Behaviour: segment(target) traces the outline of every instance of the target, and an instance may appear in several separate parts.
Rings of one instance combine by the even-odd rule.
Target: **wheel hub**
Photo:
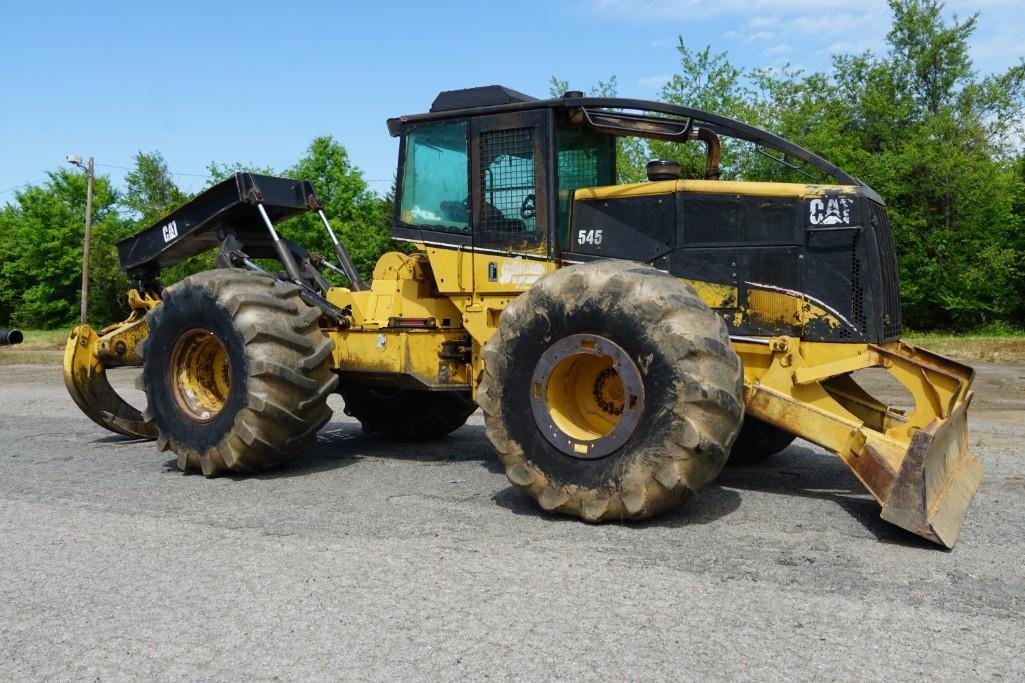
[[[173,395],[179,407],[188,418],[197,422],[208,422],[214,419],[224,407],[230,392],[231,384],[231,366],[225,347],[215,335],[204,329],[193,329],[183,334],[177,341],[172,351],[169,369],[169,381]]]
[[[643,381],[638,367],[622,348],[610,340],[595,334],[576,334],[558,341],[542,353],[531,378],[530,399],[532,413],[537,426],[548,442],[565,454],[582,459],[596,459],[610,454],[623,445],[635,430],[643,411],[644,395]]]

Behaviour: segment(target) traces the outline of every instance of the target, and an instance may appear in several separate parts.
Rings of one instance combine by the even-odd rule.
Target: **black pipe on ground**
[[[0,345],[12,345],[21,343],[24,337],[22,332],[18,330],[13,330],[0,329]]]

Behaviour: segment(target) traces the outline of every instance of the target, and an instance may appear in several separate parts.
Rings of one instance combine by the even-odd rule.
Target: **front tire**
[[[503,310],[498,330],[484,347],[485,374],[477,394],[490,438],[512,483],[538,500],[542,508],[596,521],[645,518],[675,507],[715,478],[723,467],[743,416],[741,363],[730,346],[724,323],[700,301],[693,289],[677,279],[647,266],[623,261],[602,261],[558,270],[544,278]]]
[[[320,310],[303,302],[295,285],[279,282],[269,275],[225,268],[193,275],[166,289],[161,303],[147,314],[149,333],[144,343],[141,383],[149,401],[143,419],[159,429],[158,447],[176,453],[179,470],[197,468],[210,477],[229,471],[248,474],[271,468],[298,455],[316,441],[316,434],[332,415],[325,401],[339,381],[330,368],[333,343],[319,328]]]

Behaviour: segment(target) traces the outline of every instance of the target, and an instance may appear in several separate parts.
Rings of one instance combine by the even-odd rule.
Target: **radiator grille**
[[[880,313],[884,340],[891,340],[899,337],[901,333],[901,310],[897,266],[890,225],[885,209],[876,203],[870,201],[871,223],[875,231],[879,252],[879,259],[881,270],[882,301],[880,303]]]
[[[861,261],[858,254],[858,244],[861,232],[855,232],[851,244],[850,307],[851,319],[860,334],[866,334],[866,320],[864,310],[864,292],[861,282]],[[840,333],[842,338],[851,338],[852,330],[848,327],[844,327]]]

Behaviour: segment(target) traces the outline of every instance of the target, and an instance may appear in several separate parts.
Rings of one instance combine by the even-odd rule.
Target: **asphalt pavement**
[[[982,366],[970,420],[972,446],[987,470],[956,547],[949,552],[880,521],[878,508],[839,460],[802,441],[757,467],[728,468],[716,483],[680,511],[645,523],[593,525],[544,513],[507,481],[487,441],[479,414],[449,438],[428,444],[402,444],[363,434],[333,396],[334,418],[313,450],[271,474],[213,479],[178,472],[171,454],[106,432],[81,414],[67,395],[56,367],[15,365],[0,368],[0,680],[717,680],[1023,680],[1025,671],[1025,365]]]

